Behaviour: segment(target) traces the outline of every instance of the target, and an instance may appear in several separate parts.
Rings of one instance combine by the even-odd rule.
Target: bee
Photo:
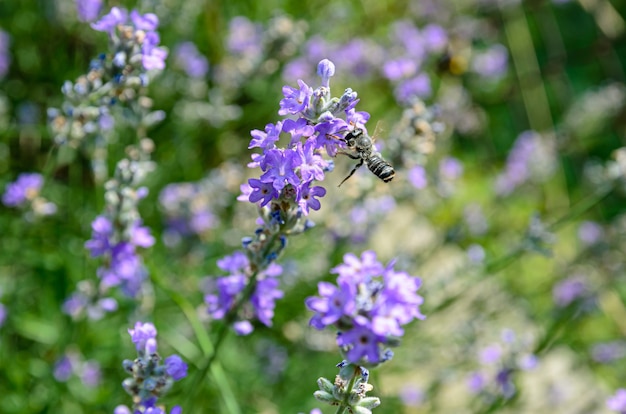
[[[357,169],[365,163],[370,171],[379,178],[385,182],[389,182],[394,178],[395,172],[394,168],[386,161],[382,157],[373,147],[374,139],[368,135],[360,128],[356,128],[346,134],[342,140],[346,143],[348,151],[342,150],[338,152],[347,156],[352,159],[359,161],[349,174],[339,185],[339,187],[353,175]],[[374,136],[378,135],[375,132]],[[378,131],[378,125],[376,130]]]

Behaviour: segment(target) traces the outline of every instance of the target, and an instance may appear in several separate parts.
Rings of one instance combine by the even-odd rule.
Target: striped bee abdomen
[[[395,174],[395,170],[389,163],[384,160],[380,156],[376,154],[372,154],[366,161],[368,167],[371,172],[385,182],[390,182],[394,178]]]

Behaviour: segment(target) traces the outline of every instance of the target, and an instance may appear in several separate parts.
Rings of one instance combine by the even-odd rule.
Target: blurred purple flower
[[[482,76],[490,78],[499,78],[506,74],[508,67],[508,53],[507,48],[500,44],[497,44],[484,51],[476,53],[473,57],[472,62],[472,67],[473,71]]]
[[[245,17],[241,16],[237,16],[232,19],[229,24],[229,32],[227,40],[227,50],[232,54],[243,56],[246,56],[250,59],[255,60],[262,52],[262,28],[257,24],[255,24]]]
[[[103,0],[76,0],[76,6],[79,20],[86,22],[91,22],[97,19],[102,8]]]
[[[209,69],[209,64],[207,58],[200,54],[196,46],[193,42],[188,41],[180,43],[176,47],[174,53],[176,64],[183,69],[188,76],[194,78],[201,78],[205,77]]]
[[[499,344],[493,344],[482,349],[479,358],[481,363],[484,364],[491,365],[497,363],[501,359],[503,350]]]
[[[9,207],[20,207],[24,205],[29,201],[34,199],[39,193],[43,184],[44,180],[42,175],[37,173],[21,173],[15,182],[8,184],[2,197],[2,203]]]
[[[481,245],[477,244],[471,244],[467,249],[467,255],[469,260],[473,263],[482,263],[484,260],[486,256],[484,249]]]
[[[148,32],[153,31],[157,29],[159,24],[159,17],[152,13],[147,13],[142,15],[136,10],[132,10],[130,14],[130,18],[136,29],[141,30]]]
[[[444,178],[448,180],[455,180],[461,177],[463,173],[463,164],[457,159],[453,157],[446,157],[440,161],[439,165],[439,169],[440,175]]]
[[[592,347],[591,352],[592,359],[597,362],[606,364],[622,358],[626,355],[626,343],[623,341],[612,341],[614,342],[600,343],[596,344]]]
[[[604,235],[604,231],[601,225],[595,222],[591,221],[585,221],[580,224],[578,231],[578,237],[580,241],[584,244],[588,246],[598,243]]]
[[[619,412],[621,414],[626,414],[626,389],[620,388],[616,392],[613,396],[607,399],[606,404],[607,408],[611,410]]]
[[[409,170],[408,175],[409,182],[417,189],[424,189],[428,183],[427,178],[426,171],[424,167],[419,165],[417,165]]]
[[[89,360],[82,363],[80,370],[80,377],[83,383],[90,388],[94,388],[99,386],[101,382],[102,376],[100,365],[97,361],[93,360]]]
[[[154,69],[161,70],[165,68],[165,60],[169,54],[166,49],[157,46],[160,42],[160,38],[157,32],[148,32],[144,40],[142,48],[142,61],[143,67],[147,70],[152,70]]]
[[[394,94],[397,100],[402,103],[407,104],[411,103],[414,98],[428,98],[432,92],[430,79],[428,75],[424,73],[421,73],[410,79],[400,82],[394,90]]]
[[[438,25],[434,24],[429,24],[423,28],[421,32],[425,47],[427,48],[429,52],[442,52],[447,45],[448,41],[448,36],[446,30],[442,27]]]
[[[65,382],[69,380],[78,368],[79,363],[78,356],[73,353],[68,352],[60,358],[54,365],[53,371],[53,375],[57,381],[61,382]]]
[[[484,389],[487,384],[487,381],[484,374],[477,371],[470,374],[467,379],[467,385],[469,389],[472,393],[476,394],[480,392]]]
[[[425,392],[420,388],[414,385],[407,384],[400,390],[399,397],[405,406],[416,407],[422,405],[426,398]]]
[[[397,81],[401,79],[405,79],[410,77],[416,74],[419,68],[414,60],[406,57],[399,57],[401,58],[387,60],[384,64],[383,69],[383,75],[391,81]]]
[[[128,13],[124,8],[113,7],[109,13],[103,16],[97,21],[91,24],[92,28],[97,31],[112,33],[116,29],[117,25],[124,24],[127,22],[128,17]]]
[[[562,307],[566,307],[577,299],[582,298],[588,295],[590,291],[586,278],[581,275],[576,275],[567,278],[557,283],[553,289],[553,298],[557,306]]]

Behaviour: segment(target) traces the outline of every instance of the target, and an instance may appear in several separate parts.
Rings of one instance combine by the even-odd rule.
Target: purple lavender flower
[[[340,330],[337,341],[346,354],[347,359],[353,363],[361,363],[378,364],[390,358],[389,350],[383,349],[383,345],[391,345],[388,339],[402,337],[404,330],[400,327],[415,319],[425,319],[418,309],[424,300],[416,293],[421,283],[420,279],[412,277],[405,273],[393,271],[392,264],[385,267],[377,260],[374,252],[369,251],[362,253],[361,260],[351,253],[344,256],[344,263],[334,268],[331,272],[339,274],[337,281],[339,288],[335,288],[332,284],[321,282],[318,286],[320,296],[307,298],[306,306],[316,314],[311,318],[310,324],[317,329],[322,329],[327,326],[334,325]]]
[[[302,210],[303,214],[308,215],[310,208],[314,210],[319,210],[321,206],[321,202],[314,197],[323,197],[326,193],[326,189],[320,186],[310,187],[311,182],[307,182],[301,186],[298,194],[299,204]]]
[[[91,24],[92,28],[97,31],[112,33],[118,25],[125,24],[128,18],[128,13],[124,8],[113,7],[110,12],[102,17],[97,21]]]
[[[42,175],[37,173],[21,173],[15,182],[9,184],[6,188],[2,198],[2,203],[9,207],[23,207],[27,202],[32,200],[37,197],[43,185],[44,180]]]
[[[168,53],[166,49],[157,46],[160,42],[160,36],[155,32],[147,32],[142,48],[142,54],[143,52],[142,61],[143,67],[147,70],[154,70],[152,69],[161,70],[165,68],[165,60],[167,57]]]
[[[236,334],[241,336],[245,336],[248,335],[253,332],[254,328],[250,321],[246,320],[240,320],[242,321],[238,321],[233,324],[233,328]]]
[[[200,54],[194,43],[188,41],[179,44],[175,49],[174,54],[177,65],[185,71],[187,75],[193,78],[201,78],[205,77],[209,69],[209,64],[207,58]]]
[[[267,124],[265,128],[265,132],[256,129],[251,131],[251,136],[253,137],[248,147],[249,149],[257,147],[266,150],[270,149],[275,148],[275,144],[280,138],[280,134],[282,130],[282,122],[279,122],[275,125],[271,123]]]
[[[154,347],[154,345],[150,345],[157,340],[156,339],[157,331],[155,327],[152,323],[143,323],[139,321],[135,323],[134,329],[128,329],[128,333],[130,334],[132,342],[134,343],[138,351],[142,352],[148,347]]]
[[[249,265],[249,260],[243,252],[237,252],[218,261],[218,266],[223,270],[231,273],[231,275],[219,278],[209,287],[209,291],[217,291],[217,293],[210,293],[205,296],[205,301],[209,315],[214,319],[223,319],[235,304],[247,283],[250,272]],[[271,326],[274,314],[275,300],[283,297],[283,292],[278,289],[279,281],[275,278],[282,273],[282,267],[274,263],[270,263],[264,270],[258,272],[256,276],[257,283],[254,291],[250,298],[251,303],[254,310],[254,316],[262,323],[267,326]],[[235,322],[234,327],[236,332],[240,335],[247,335],[253,331],[253,325],[246,319]]]
[[[315,132],[317,133],[316,140],[316,144],[317,148],[324,148],[329,156],[333,157],[336,156],[338,149],[343,145],[343,141],[336,138],[341,132],[346,130],[348,125],[347,122],[342,119],[337,118],[333,118],[315,125]]]
[[[265,152],[265,161],[269,168],[261,177],[262,182],[271,182],[275,190],[279,192],[288,184],[298,187],[300,183],[300,179],[295,172],[298,160],[295,153],[292,151],[286,151],[278,149],[273,149]]]
[[[165,60],[168,54],[166,49],[158,46],[160,42],[160,38],[156,30],[159,24],[159,19],[155,14],[149,13],[142,15],[135,10],[130,13],[131,27],[138,33],[136,37],[141,47],[141,62],[145,70],[162,70],[165,66]],[[112,39],[115,39],[114,32],[121,26],[128,24],[129,14],[124,8],[113,7],[109,13],[96,22],[90,24],[95,31],[107,32]],[[121,51],[122,54],[118,54],[116,60],[119,66],[125,65],[126,61],[125,52]]]
[[[92,257],[97,257],[103,255],[109,251],[111,248],[110,238],[114,235],[113,223],[106,217],[101,215],[96,217],[92,223],[92,239],[85,242],[85,246],[90,252]]]
[[[131,21],[132,21],[136,29],[140,30],[149,31],[153,31],[157,29],[159,24],[159,20],[157,16],[153,13],[149,13],[142,15],[136,10],[132,10],[130,14]]]
[[[76,4],[79,20],[86,22],[91,22],[97,19],[102,8],[103,2],[102,0],[76,0]]]
[[[308,86],[304,81],[298,80],[299,88],[295,88],[285,85],[282,90],[284,97],[280,102],[280,109],[278,112],[279,115],[296,114],[304,112],[308,106],[313,92],[313,89]]]
[[[256,179],[248,179],[249,187],[252,191],[247,198],[250,202],[255,203],[261,201],[260,206],[264,206],[268,204],[272,199],[278,198],[279,193],[274,187],[273,182],[264,182],[260,180]]]
[[[626,389],[620,387],[613,396],[607,399],[606,404],[607,408],[611,410],[615,411],[621,414],[626,414]]]
[[[296,120],[286,119],[283,123],[282,131],[289,133],[292,137],[289,146],[292,147],[302,143],[301,142],[302,138],[307,138],[312,136],[315,132],[314,127],[308,123],[307,119],[303,118],[299,118]]]
[[[170,356],[165,359],[165,368],[168,375],[169,375],[176,381],[186,377],[188,368],[187,364],[183,361],[181,357],[175,354]]]
[[[255,314],[260,322],[267,326],[271,326],[274,314],[275,300],[283,297],[284,293],[278,289],[279,281],[273,276],[269,276],[266,271],[266,277],[258,282],[254,293],[251,297],[251,302],[255,310]],[[270,266],[276,266],[280,268],[280,272],[282,272],[282,268],[273,262]]]

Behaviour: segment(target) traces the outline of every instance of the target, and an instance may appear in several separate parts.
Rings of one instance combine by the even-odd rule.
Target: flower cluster
[[[124,294],[131,297],[137,296],[147,275],[143,260],[137,253],[137,247],[147,248],[152,246],[155,241],[148,228],[143,226],[137,207],[139,201],[147,195],[148,189],[138,186],[142,181],[154,168],[153,162],[149,160],[149,154],[154,150],[152,141],[145,137],[138,147],[129,147],[127,151],[129,158],[122,160],[118,163],[114,177],[105,183],[105,196],[106,208],[105,213],[96,217],[92,223],[92,238],[85,243],[85,247],[90,251],[92,257],[102,257],[104,263],[98,270],[97,274],[100,280],[100,285],[96,290],[91,284],[79,285],[79,289],[67,299],[64,305],[64,311],[74,317],[79,317],[85,310],[90,318],[101,318],[103,313],[118,309],[114,299],[105,296],[112,287],[119,286]]]
[[[174,382],[184,378],[187,374],[187,364],[176,354],[166,357],[163,365],[161,362],[162,358],[157,352],[158,345],[156,339],[157,331],[154,325],[150,323],[137,322],[133,328],[128,331],[137,350],[138,356],[134,361],[124,359],[123,364],[124,369],[133,376],[124,380],[122,384],[127,393],[132,396],[134,404],[132,413],[166,414],[165,408],[156,405],[157,399],[165,394],[172,386]],[[127,406],[122,405],[115,408],[114,414],[130,414],[131,410]],[[180,414],[183,410],[179,407],[175,407],[169,414]]]
[[[41,216],[50,215],[56,213],[57,209],[56,205],[48,201],[39,194],[44,183],[44,179],[42,175],[38,173],[21,173],[14,182],[8,184],[2,197],[2,202],[5,206],[19,208],[25,211],[29,211],[36,216]]]
[[[251,298],[255,316],[267,326],[271,321],[275,299],[282,297],[276,278],[283,270],[273,263],[287,244],[287,236],[301,233],[312,225],[306,218],[311,210],[317,210],[322,206],[318,198],[325,196],[326,191],[323,187],[314,185],[314,181],[321,181],[332,167],[332,162],[324,158],[324,154],[335,156],[343,145],[342,135],[354,127],[364,128],[369,115],[364,112],[356,112],[357,94],[348,88],[340,98],[331,96],[329,81],[335,70],[334,64],[326,59],[318,64],[318,73],[322,79],[321,85],[314,90],[300,79],[297,88],[286,85],[283,89],[284,98],[280,102],[279,115],[298,117],[285,119],[266,126],[264,131],[252,130],[249,148],[260,148],[263,152],[254,154],[249,167],[254,168],[261,167],[262,173],[259,178],[251,178],[242,187],[242,194],[238,200],[251,202],[258,206],[260,216],[254,237],[245,237],[242,244],[247,254],[236,254],[223,259],[219,267],[231,274],[217,280],[211,293],[206,298],[211,316],[215,319],[220,319],[233,311],[241,313],[240,305],[246,300]],[[248,317],[242,314],[235,326],[236,331],[241,334],[249,333],[252,328]],[[277,146],[281,133],[289,134],[289,139],[285,147]]]
[[[468,376],[467,383],[468,387],[472,393],[479,394],[489,401],[498,396],[508,399],[515,395],[516,389],[513,380],[515,372],[522,370],[531,370],[537,366],[538,360],[535,355],[527,351],[528,344],[518,339],[512,330],[503,330],[501,337],[502,341],[484,347],[479,353],[479,360],[482,366],[480,370],[474,371]]]
[[[107,145],[113,133],[116,120],[115,112],[126,106],[131,106],[134,117],[125,117],[137,127],[146,128],[162,120],[164,116],[162,111],[151,112],[152,101],[144,96],[143,90],[155,72],[164,68],[167,51],[159,45],[160,39],[156,30],[160,21],[157,16],[150,13],[143,15],[134,10],[129,14],[126,10],[113,7],[110,13],[90,25],[95,30],[109,34],[110,51],[92,60],[87,74],[81,76],[74,82],[66,81],[62,89],[66,99],[61,108],[48,108],[49,123],[56,143],[75,148],[81,148],[88,153],[97,181],[104,181],[107,175],[106,161]],[[84,20],[90,19],[98,5],[93,2],[85,1],[78,3],[80,13],[85,13]]]
[[[222,258],[217,263],[220,269],[230,274],[227,276],[214,279],[215,283],[208,289],[217,293],[205,295],[205,301],[208,307],[208,313],[212,319],[223,319],[229,311],[235,307],[249,282],[247,275],[251,274],[250,262],[247,256],[242,252],[236,252],[232,255]],[[240,335],[247,335],[253,331],[253,327],[249,319],[253,316],[266,326],[271,326],[274,314],[275,300],[283,297],[283,292],[278,289],[279,282],[278,278],[282,273],[282,266],[272,262],[266,269],[257,272],[255,282],[254,292],[250,296],[250,302],[245,304],[250,307],[246,309],[240,309],[240,317],[233,325],[235,332]]]
[[[398,272],[393,269],[393,262],[385,267],[378,261],[374,252],[366,251],[359,258],[352,254],[345,254],[343,263],[330,271],[338,275],[336,286],[327,282],[320,282],[318,286],[319,297],[308,297],[305,303],[307,307],[315,313],[309,323],[314,327],[321,330],[328,326],[334,326],[338,331],[337,343],[349,362],[357,364],[377,365],[390,359],[394,354],[385,346],[397,346],[399,339],[404,333],[402,326],[416,319],[425,319],[419,308],[424,300],[417,293],[422,281],[403,272]]]
[[[260,148],[262,153],[253,155],[250,167],[260,167],[263,172],[259,179],[248,180],[249,201],[263,207],[269,204],[275,207],[279,204],[289,204],[301,214],[308,215],[309,209],[318,210],[321,204],[315,197],[323,197],[327,191],[322,187],[312,185],[314,181],[323,181],[326,172],[332,168],[332,163],[322,157],[323,152],[333,157],[344,144],[341,138],[349,130],[355,128],[364,128],[369,116],[367,112],[356,112],[354,108],[358,102],[356,93],[348,88],[340,98],[331,97],[329,82],[335,71],[334,63],[323,59],[318,66],[318,74],[322,79],[322,85],[314,90],[301,80],[298,81],[298,88],[283,86],[283,98],[280,103],[279,115],[294,115],[297,119],[287,119],[266,126],[265,131],[253,130],[249,148]],[[276,147],[282,133],[288,133],[291,137],[285,148]],[[341,114],[345,115],[345,120],[337,116]]]

